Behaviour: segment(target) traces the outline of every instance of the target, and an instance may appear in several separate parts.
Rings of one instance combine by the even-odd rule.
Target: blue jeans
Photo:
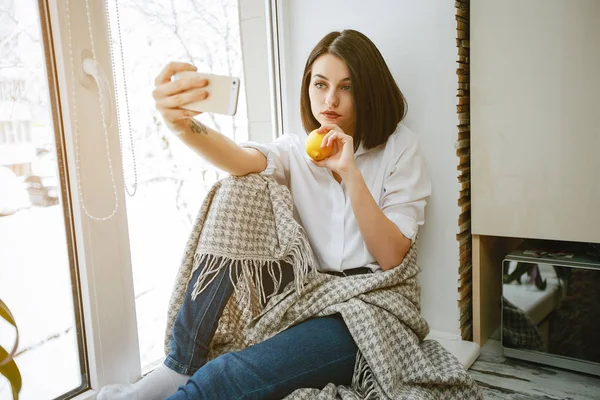
[[[280,399],[300,388],[322,388],[327,384],[350,385],[358,349],[343,320],[339,314],[309,320],[292,327],[265,341],[238,352],[228,353],[207,362],[208,348],[217,327],[218,321],[233,290],[229,277],[229,268],[224,268],[210,285],[193,302],[190,295],[194,284],[189,285],[183,304],[175,320],[169,353],[164,362],[166,366],[180,373],[192,376],[186,384],[167,400]],[[291,281],[291,269],[284,268],[283,283]],[[194,272],[191,282],[195,282],[203,267]]]

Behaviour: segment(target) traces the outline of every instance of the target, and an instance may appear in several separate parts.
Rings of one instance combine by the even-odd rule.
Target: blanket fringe
[[[379,393],[376,387],[374,374],[366,360],[360,351],[357,352],[355,367],[351,385],[364,400],[378,399],[380,398]]]
[[[205,254],[195,253],[190,279],[199,267],[204,265],[203,270],[194,285],[191,296],[193,300],[211,284],[222,270],[230,265],[229,272],[229,278],[235,289],[235,294],[243,303],[252,308],[253,300],[257,298],[264,304],[280,291],[282,280],[282,263],[289,264],[294,273],[294,287],[297,292],[301,291],[307,276],[312,271],[311,266],[313,259],[312,249],[305,235],[298,233],[287,256],[280,260],[256,259],[239,259],[213,254]],[[267,297],[263,284],[265,271],[273,283],[273,292]]]

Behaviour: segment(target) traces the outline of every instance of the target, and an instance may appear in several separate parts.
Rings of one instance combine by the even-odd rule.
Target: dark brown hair
[[[328,34],[317,44],[308,57],[305,67],[302,82],[300,99],[302,124],[307,133],[320,127],[320,123],[316,120],[312,113],[309,95],[309,89],[313,64],[317,58],[324,54],[331,54],[343,60],[349,69],[353,90],[352,92],[356,117],[354,139],[354,146],[355,152],[361,143],[367,150],[384,144],[405,116],[407,106],[406,101],[387,66],[383,57],[372,41],[362,33],[354,30],[344,30],[340,32],[332,32]]]

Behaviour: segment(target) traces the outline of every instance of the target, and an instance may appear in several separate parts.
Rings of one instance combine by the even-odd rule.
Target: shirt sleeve
[[[291,148],[293,141],[289,134],[288,135],[284,134],[272,142],[268,143],[246,142],[240,143],[240,147],[253,148],[261,152],[267,159],[267,165],[264,171],[259,174],[267,176],[272,176],[280,184],[289,186],[289,179],[290,157]]]
[[[413,137],[404,147],[385,177],[383,187],[384,192],[381,201],[381,209],[390,220],[396,224],[405,237],[414,242],[417,236],[418,226],[424,225],[424,212],[427,198],[431,193],[431,183],[424,160],[420,151],[417,138]]]

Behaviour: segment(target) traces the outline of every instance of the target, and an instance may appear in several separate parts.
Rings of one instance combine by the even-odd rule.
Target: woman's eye
[[[348,85],[346,85],[342,87],[342,90],[347,91],[352,91],[352,86]]]
[[[321,82],[316,82],[314,85],[316,88],[321,89],[325,87],[325,85]]]

